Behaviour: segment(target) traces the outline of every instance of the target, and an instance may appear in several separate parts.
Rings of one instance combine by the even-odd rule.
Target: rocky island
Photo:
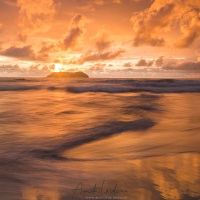
[[[49,78],[88,78],[90,77],[86,74],[80,71],[78,72],[54,72],[47,76]]]

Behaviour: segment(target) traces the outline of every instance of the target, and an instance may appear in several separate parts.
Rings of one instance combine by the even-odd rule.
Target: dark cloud
[[[71,26],[79,26],[79,24],[83,18],[83,16],[79,14],[77,15],[76,15],[72,18],[71,22]]]
[[[29,46],[19,47],[13,46],[5,50],[0,52],[1,55],[5,56],[19,59],[23,60],[40,61],[49,61],[50,58],[49,53],[55,49],[53,48],[55,48],[53,44],[43,44],[41,48],[37,53],[33,50],[32,46],[28,45]]]
[[[1,51],[1,55],[5,55],[4,56],[16,58],[24,60],[35,60],[36,58],[36,56],[32,48],[32,46],[28,45],[29,46],[19,47],[13,46],[9,48],[2,52]]]
[[[141,59],[141,61],[140,59],[136,65],[137,66],[147,66],[147,61],[145,59]]]
[[[77,27],[78,28],[72,28],[65,37],[63,41],[63,46],[64,50],[67,50],[75,47],[77,43],[78,38],[79,38],[82,34],[83,33],[81,29]]]
[[[15,0],[1,0],[0,2],[6,4],[8,6],[18,7],[17,6],[17,4]]]
[[[149,67],[153,65],[154,64],[154,60],[150,60],[150,61],[144,59],[140,59],[136,64],[136,66],[148,66]]]
[[[153,65],[154,64],[154,60],[150,60],[152,61],[148,61],[147,66],[149,66],[149,67]]]
[[[80,23],[83,19],[83,16],[81,15],[77,15],[72,18],[74,19],[72,19],[67,32],[63,39],[63,41],[61,43],[61,47],[65,50],[71,49],[75,48],[81,35],[84,33],[83,27],[81,27]]]
[[[96,47],[98,51],[98,52],[102,52],[110,47],[112,42],[108,39],[108,35],[105,33],[101,34],[97,37],[97,38],[95,42]]]
[[[165,40],[162,38],[155,37],[153,38],[143,34],[140,34],[138,35],[134,38],[133,45],[137,47],[143,45],[148,45],[156,47],[161,47],[165,45]]]
[[[43,43],[41,49],[38,51],[37,60],[44,61],[48,61],[50,60],[50,56],[49,53],[55,51],[55,47],[54,44]]]
[[[166,70],[175,70],[190,71],[200,71],[200,62],[177,62],[179,63],[173,62],[175,63],[169,63],[163,66],[162,68]]]
[[[79,61],[79,63],[90,62],[105,60],[111,60],[116,58],[122,55],[122,53],[126,52],[123,50],[117,50],[119,51],[111,52],[111,51],[103,53],[99,53],[87,54],[82,57]]]
[[[159,67],[163,65],[164,63],[164,57],[162,56],[157,59],[155,61],[156,66]]]
[[[127,62],[129,63],[126,63],[122,66],[127,67],[132,67],[133,66],[131,62]]]

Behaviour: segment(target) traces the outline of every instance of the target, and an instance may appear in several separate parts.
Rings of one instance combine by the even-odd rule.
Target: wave
[[[100,87],[68,87],[66,90],[67,92],[72,93],[78,93],[95,92],[112,93],[132,93],[143,92],[160,93],[160,94],[165,93],[178,93],[195,92],[200,92],[200,85],[198,88],[190,87],[185,87],[183,86],[174,88],[174,87],[159,88],[155,88],[147,86],[147,87],[123,88],[104,87],[98,88]]]
[[[184,80],[166,79],[163,79],[159,80],[109,80],[97,81],[97,83],[92,83],[89,85],[86,84],[82,86],[70,86],[66,88],[66,91],[72,93],[76,93],[95,92],[116,93],[142,92],[161,93],[174,93],[195,92],[200,92],[200,81],[196,80]]]
[[[68,150],[88,143],[102,139],[118,134],[128,131],[144,131],[154,126],[156,124],[155,123],[152,119],[148,118],[143,118],[134,121],[130,121],[126,122],[122,121],[115,121],[106,123],[102,125],[91,128],[85,129],[80,132],[76,132],[72,134],[72,138],[69,138],[69,135],[66,135],[65,138],[62,138],[62,141],[65,140],[65,142],[63,142],[56,147],[53,148],[48,150],[46,149],[37,149],[30,152],[40,158],[56,159],[60,159],[60,158],[59,154],[66,150]]]
[[[34,90],[38,90],[42,89],[42,87],[37,85],[0,85],[0,91],[19,91]]]
[[[7,83],[7,84],[0,82],[0,91],[18,91],[35,90],[39,90],[58,91],[58,90],[67,92],[72,93],[85,93],[89,92],[96,93],[135,93],[139,92],[162,93],[175,93],[196,92],[200,92],[200,80],[186,80],[166,79],[152,80],[148,80],[116,79],[90,79],[86,81],[73,80],[61,81],[54,81],[29,82],[23,81],[25,82],[21,82]]]

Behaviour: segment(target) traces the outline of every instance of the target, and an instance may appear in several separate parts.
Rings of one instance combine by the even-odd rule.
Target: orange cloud
[[[159,67],[163,65],[164,63],[164,57],[162,56],[157,59],[155,61],[156,66]]]
[[[134,36],[134,40],[133,42],[134,46],[146,45],[157,46],[163,46],[167,38],[163,33],[170,32],[180,30],[181,37],[175,44],[176,47],[187,47],[194,43],[194,42],[200,35],[200,28],[199,11],[200,7],[199,0],[192,1],[188,0],[155,0],[148,10],[147,8],[144,12],[138,12],[132,16],[131,20],[133,24]]]
[[[28,76],[37,75],[35,76],[39,75],[44,76],[50,73],[55,70],[55,65],[44,65],[44,66],[39,64],[35,65],[32,65],[25,68],[21,67],[20,66],[16,64],[17,65],[0,65],[0,71],[1,73],[12,74],[24,75]]]
[[[123,50],[118,50],[114,52],[97,53],[91,54],[87,54],[82,57],[79,62],[82,63],[90,61],[91,62],[103,60],[110,60],[114,59],[118,57],[123,53],[126,51]]]
[[[95,43],[96,47],[98,51],[98,52],[102,52],[107,49],[111,46],[111,42],[108,37],[108,34],[104,33],[100,33],[97,37]]]
[[[1,0],[1,2],[9,6],[13,6],[16,7],[17,5],[17,3],[15,1],[11,0]]]
[[[96,3],[94,4],[101,5],[111,2],[107,0],[95,0],[94,2]],[[123,0],[111,0],[112,3],[118,3],[118,4],[122,3]]]
[[[64,37],[63,41],[61,43],[61,47],[65,50],[71,49],[75,48],[78,42],[80,37],[84,32],[83,27],[81,25],[81,21],[83,20],[83,16],[81,15],[77,15],[73,17],[69,26],[68,31]]]
[[[104,72],[106,65],[107,64],[98,63],[96,63],[90,67],[86,70],[84,71],[88,72],[92,72],[99,73]]]
[[[29,0],[17,0],[17,3],[19,7],[19,13],[20,17],[19,20],[19,24],[22,28],[22,32],[25,34],[35,33],[48,31],[51,27],[50,23],[54,16],[56,12],[56,7],[53,0],[33,0],[35,1]]]
[[[140,59],[136,64],[135,66],[148,66],[149,67],[153,65],[155,61],[153,60],[147,61],[149,60],[144,59]],[[158,60],[157,58],[156,62]]]
[[[36,57],[34,52],[31,46],[29,44],[28,46],[20,47],[13,46],[9,48],[2,52],[0,53],[3,55],[8,57],[12,57],[24,60],[35,60]]]
[[[134,65],[130,62],[128,62],[123,65],[123,66],[128,68],[133,66]]]
[[[199,73],[200,69],[200,62],[192,62],[184,61],[186,62],[169,63],[163,66],[163,69],[168,70],[175,70],[190,71],[198,71]]]
[[[37,60],[44,61],[51,61],[49,60],[50,58],[49,53],[54,51],[55,49],[55,48],[54,44],[50,44],[44,43],[43,44],[41,48],[38,52]]]
[[[109,38],[109,36],[107,33],[103,32],[99,32],[96,37],[94,42],[95,44],[95,49],[89,52],[84,54],[79,60],[79,63],[83,64],[85,62],[91,62],[103,60],[111,60],[116,58],[122,55],[125,51],[123,49],[115,50],[116,51],[107,50],[112,47],[112,42]]]
[[[49,53],[54,50],[54,45],[52,44],[43,44],[42,48],[36,53],[33,49],[31,45],[20,47],[13,46],[1,52],[0,53],[2,55],[9,57],[16,58],[20,60],[24,60],[39,61],[50,61],[49,58]]]

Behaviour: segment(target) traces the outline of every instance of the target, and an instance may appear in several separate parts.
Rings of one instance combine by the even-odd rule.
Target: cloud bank
[[[176,31],[176,32],[180,31],[181,35],[180,39],[174,42],[175,47],[184,48],[191,46],[200,36],[200,26],[199,13],[200,5],[199,0],[192,0],[194,1],[186,0],[155,0],[148,10],[147,8],[144,12],[138,12],[133,15],[131,19],[133,26],[134,36],[133,45],[136,46],[147,45],[154,46],[158,46],[158,47],[166,45],[169,41],[168,39],[166,42],[166,33],[172,33],[172,31]]]

